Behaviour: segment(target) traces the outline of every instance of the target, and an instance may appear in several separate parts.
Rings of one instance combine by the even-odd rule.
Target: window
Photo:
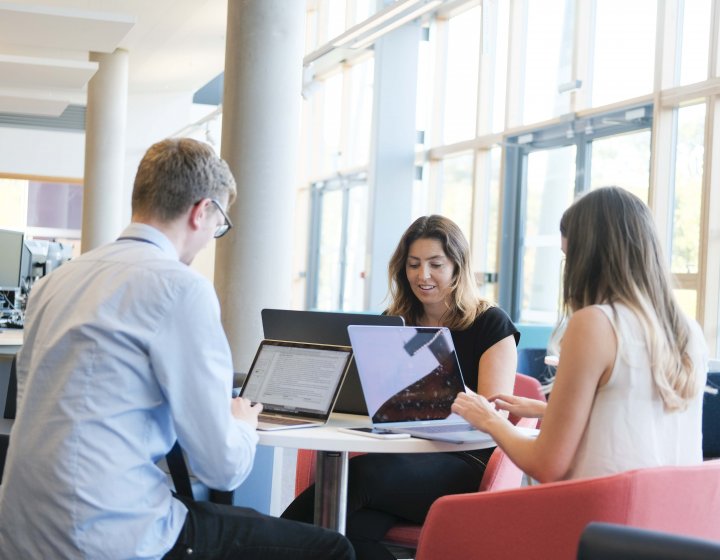
[[[439,212],[457,223],[465,235],[470,239],[471,224],[473,177],[473,155],[470,153],[444,159],[441,163],[441,188],[442,196]]]
[[[448,27],[447,63],[445,81],[444,126],[443,143],[451,143],[475,137],[476,128],[480,37],[478,31],[480,27],[480,7],[478,6],[451,18],[447,23]]]
[[[679,85],[683,85],[702,81],[708,78],[708,65],[710,33],[712,18],[712,5],[711,0],[685,0],[680,3],[682,7],[681,64]]]
[[[605,186],[619,186],[633,193],[647,203],[649,192],[649,167],[651,148],[651,133],[649,129],[597,139],[592,143],[591,178],[590,188],[595,188]]]
[[[572,45],[572,23],[573,12],[569,8],[573,5],[563,0],[547,0],[543,2],[528,1],[526,51],[524,68],[523,123],[539,122],[569,112],[569,96],[558,91],[560,85],[570,80]]]
[[[653,89],[657,4],[656,0],[603,0],[595,2],[595,42],[593,52],[592,101],[593,106],[599,106],[651,93]]]
[[[677,122],[676,166],[675,164],[671,268],[680,285],[676,292],[684,311],[691,317],[696,317],[698,269],[704,149],[705,104],[698,104],[678,109]]]

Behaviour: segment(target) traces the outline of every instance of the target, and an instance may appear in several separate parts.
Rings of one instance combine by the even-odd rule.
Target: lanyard
[[[150,240],[144,238],[132,236],[123,236],[116,239],[118,240],[115,241],[130,240],[151,244],[161,249],[163,248],[158,245],[158,244]]]

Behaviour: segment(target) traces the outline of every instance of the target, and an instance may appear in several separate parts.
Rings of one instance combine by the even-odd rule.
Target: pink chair
[[[523,472],[515,466],[500,448],[496,448],[489,460],[482,479],[479,490],[485,492],[520,487],[523,479]],[[422,527],[421,525],[398,523],[391,528],[385,536],[384,543],[413,549],[417,547]],[[299,450],[297,459],[295,493],[299,494],[314,482],[315,477],[316,455],[315,451],[309,450]],[[534,378],[521,374],[516,374],[514,393],[521,396],[544,399],[541,388],[541,384]],[[537,427],[537,419],[511,417],[511,421],[521,427],[533,428]],[[362,453],[350,453],[351,458]]]
[[[575,559],[581,533],[589,522],[597,521],[619,524],[720,542],[720,461],[708,461],[698,466],[647,468],[601,477],[544,484],[502,491],[446,496],[437,500],[432,506],[423,526],[415,560],[466,560],[479,559],[568,560]]]

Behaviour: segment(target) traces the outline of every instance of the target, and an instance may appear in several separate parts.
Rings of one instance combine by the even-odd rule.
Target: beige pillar
[[[100,63],[98,70],[89,82],[87,99],[82,237],[82,251],[85,252],[113,240],[123,228],[124,205],[130,204],[124,196],[123,174],[125,162],[125,141],[128,81],[128,52],[123,50],[116,50],[113,54],[91,53],[90,60]]]
[[[228,5],[226,56],[224,80],[222,156],[229,164],[238,184],[238,199],[229,211],[235,228],[216,244],[215,282],[222,308],[224,326],[232,349],[236,371],[247,371],[262,334],[260,310],[265,307],[288,308],[291,297],[291,262],[297,159],[301,110],[301,87],[305,21],[305,3],[293,0],[232,0]]]

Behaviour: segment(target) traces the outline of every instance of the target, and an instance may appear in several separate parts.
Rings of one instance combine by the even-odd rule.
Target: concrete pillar
[[[368,237],[366,268],[368,281],[365,296],[365,307],[373,311],[382,311],[387,304],[388,282],[387,277],[388,263],[402,234],[412,222],[412,197],[415,168],[414,164],[416,135],[416,107],[417,70],[420,29],[418,21],[413,21],[385,35],[375,43],[374,92],[369,172]]]
[[[282,0],[233,0],[228,3],[228,11],[223,101],[222,156],[228,163],[238,184],[238,198],[229,213],[235,227],[227,236],[217,242],[214,279],[222,309],[223,323],[232,351],[235,371],[247,371],[262,335],[261,309],[265,307],[288,308],[291,300],[291,267],[296,171],[301,112],[301,88],[305,22],[305,2]],[[235,495],[234,504],[252,507],[264,513],[279,514],[277,490],[273,494],[273,473],[281,472],[276,466],[282,461],[281,449],[274,453],[272,448],[260,447],[257,451],[254,470]]]
[[[128,52],[118,48],[113,54],[90,53],[90,60],[100,63],[98,70],[89,82],[88,89],[86,119],[85,164],[81,250],[85,252],[115,239],[124,225],[124,208],[130,204],[124,195],[123,176],[125,161],[125,139],[128,89]]]
[[[234,0],[228,3],[228,12],[223,102],[222,156],[228,163],[238,184],[238,198],[229,211],[235,228],[216,244],[215,283],[222,308],[223,322],[231,346],[236,371],[247,371],[262,334],[260,310],[264,307],[288,307],[291,300],[291,265],[297,159],[301,112],[301,86],[305,23],[305,2],[284,0]]]

